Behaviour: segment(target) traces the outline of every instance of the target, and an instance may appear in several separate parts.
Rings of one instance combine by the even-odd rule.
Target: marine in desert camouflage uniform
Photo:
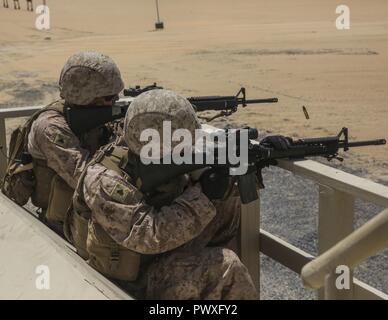
[[[131,179],[130,169],[133,159],[139,156],[141,148],[148,142],[139,142],[140,133],[145,129],[156,129],[162,135],[162,123],[167,120],[171,121],[172,130],[183,128],[190,130],[193,136],[195,131],[200,125],[191,104],[184,98],[170,91],[164,90],[154,90],[142,94],[133,101],[126,115],[124,126],[124,136],[127,147],[110,146],[101,151],[89,165],[80,178],[73,200],[73,215],[88,220],[87,239],[83,239],[79,221],[71,223],[73,239],[86,242],[77,244],[87,252],[89,264],[105,275],[134,290],[138,298],[157,299],[257,299],[257,292],[246,268],[235,253],[224,246],[236,235],[240,220],[240,203],[234,183],[228,179],[224,198],[217,200],[210,199],[202,192],[201,185],[185,175],[162,187],[152,194],[143,194],[139,189],[138,182]]]
[[[32,124],[28,137],[28,150],[33,159],[36,182],[36,188],[32,196],[32,202],[38,207],[42,208],[46,218],[54,224],[62,223],[67,209],[71,201],[71,197],[81,173],[85,168],[86,163],[101,145],[107,143],[109,134],[105,127],[96,128],[81,136],[77,136],[70,128],[64,116],[64,106],[75,106],[102,105],[111,106],[124,86],[119,70],[112,59],[100,53],[94,52],[80,52],[70,57],[63,68],[59,79],[60,93],[62,100],[57,101],[47,107]]]

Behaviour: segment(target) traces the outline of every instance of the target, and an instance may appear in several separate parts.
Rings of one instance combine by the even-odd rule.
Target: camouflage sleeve
[[[85,166],[89,156],[89,151],[85,149],[81,148],[79,140],[69,127],[64,117],[55,111],[49,111],[42,114],[33,124],[29,137],[29,143],[28,147],[31,154],[38,158],[43,158],[47,161],[47,165],[66,181],[67,184],[73,188],[75,188],[80,175]]]
[[[200,186],[189,186],[170,206],[165,206],[158,210],[144,202],[142,193],[116,173],[99,165],[90,166],[84,181],[84,190],[85,202],[92,211],[92,217],[116,242],[129,249],[142,254],[157,254],[172,250],[188,242],[198,236],[216,215],[216,209],[210,201],[201,191]]]

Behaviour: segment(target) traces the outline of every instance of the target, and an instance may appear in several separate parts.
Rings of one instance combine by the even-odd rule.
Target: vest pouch
[[[32,163],[25,165],[14,162],[7,170],[3,183],[2,188],[2,192],[11,199],[21,206],[25,205],[27,203],[33,192],[35,187],[35,181],[34,174],[32,168]]]
[[[51,168],[47,167],[45,160],[33,159],[33,169],[35,177],[36,182],[35,189],[31,197],[32,203],[37,207],[44,209],[48,209],[49,196],[50,196],[52,180],[56,174]]]
[[[89,219],[86,218],[76,212],[71,206],[65,220],[64,225],[64,232],[67,239],[73,244],[76,249],[78,254],[85,260],[89,259],[89,255],[87,251],[86,244],[88,233],[88,223]]]
[[[47,221],[58,222],[64,222],[68,209],[71,203],[74,190],[70,187],[68,185],[59,175],[55,175],[52,180],[51,185],[51,189],[48,206],[46,214]]]
[[[87,246],[87,250],[89,254],[89,264],[94,268],[106,276],[114,279],[128,281],[133,281],[137,279],[140,263],[140,255],[118,244],[97,224],[89,220],[88,229]]]
[[[7,167],[1,188],[2,192],[13,201],[22,206],[26,204],[34,191],[35,185],[35,177],[32,169],[33,167],[31,156],[25,157],[24,148],[24,142],[26,134],[26,127],[20,126],[12,132],[9,147],[9,155]]]

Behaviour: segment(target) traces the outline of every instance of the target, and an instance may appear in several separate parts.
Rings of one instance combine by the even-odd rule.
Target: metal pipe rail
[[[304,286],[317,289],[324,285],[326,275],[331,273],[337,266],[344,265],[350,268],[357,266],[366,259],[388,246],[388,208],[366,223],[330,249],[303,267],[301,274]]]
[[[354,231],[354,199],[359,198],[377,204],[386,208],[388,207],[388,187],[327,166],[310,160],[304,160],[302,161],[279,161],[280,167],[293,173],[315,181],[319,186],[319,207],[318,230],[318,245],[319,255],[321,255]],[[388,295],[365,284],[357,279],[353,279],[352,272],[350,274],[350,280],[351,284],[349,290],[338,289],[335,285],[335,281],[338,276],[335,272],[333,268],[330,273],[326,275],[326,279],[325,286],[318,291],[318,299],[383,299],[388,300]],[[301,255],[297,255],[298,259],[305,259]],[[296,272],[301,273],[301,268]]]
[[[26,117],[30,116],[35,112],[39,110],[45,106],[30,106],[26,107],[10,108],[0,109],[0,151],[1,149],[0,158],[0,179],[3,179],[7,166],[7,161],[6,157],[8,154],[7,150],[6,129],[6,119],[13,118]]]
[[[360,198],[382,206],[388,209],[388,187],[367,180],[324,165],[311,160],[295,161],[279,160],[279,167],[314,181],[319,185],[319,208],[318,233],[319,255],[325,252],[347,236],[353,231],[354,206],[354,198]],[[307,253],[270,233],[260,229],[260,199],[246,205],[242,205],[241,224],[239,242],[239,254],[242,260],[247,267],[258,289],[260,288],[260,271],[259,258],[260,252],[272,258],[300,275],[303,266],[310,262],[314,257]],[[356,279],[352,279],[351,289],[345,291],[336,289],[334,285],[336,275],[333,269],[327,278],[324,288],[319,291],[318,298],[323,299],[388,299],[388,295]],[[0,146],[2,146],[2,152],[6,154],[6,130],[5,119],[10,118],[29,116],[43,106],[9,109],[0,109]],[[6,169],[6,158],[0,155],[0,178],[2,178]]]

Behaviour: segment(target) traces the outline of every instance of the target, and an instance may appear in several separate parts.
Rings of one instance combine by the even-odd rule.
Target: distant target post
[[[160,29],[164,29],[164,23],[160,20],[159,9],[159,5],[158,0],[155,0],[157,16],[157,22],[155,23],[155,27],[157,30]]]

